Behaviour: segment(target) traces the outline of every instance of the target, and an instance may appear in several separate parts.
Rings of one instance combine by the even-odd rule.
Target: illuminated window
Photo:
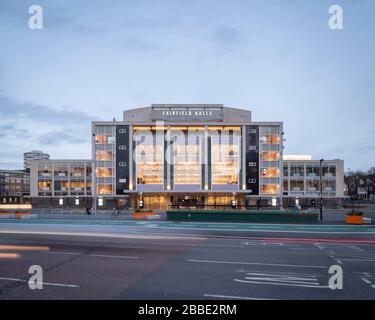
[[[112,194],[113,185],[111,184],[97,184],[97,193],[100,194]]]
[[[201,181],[201,175],[200,152],[201,140],[203,136],[203,128],[192,129],[190,127],[189,130],[172,130],[172,136],[175,137],[173,147],[174,177],[174,183],[177,185],[200,185]]]
[[[98,201],[98,206],[103,206],[104,205],[104,201],[103,198],[99,198]]]
[[[113,169],[111,168],[98,167],[97,169],[96,167],[96,173],[97,177],[112,177],[113,173]]]
[[[96,160],[105,161],[109,161],[113,160],[113,153],[110,151],[97,151],[96,154]]]
[[[71,190],[79,191],[83,191],[84,189],[84,181],[72,181],[71,184]]]
[[[263,151],[261,155],[261,160],[266,161],[278,161],[280,157],[280,156],[279,152],[275,151]]]
[[[261,185],[261,193],[264,194],[278,194],[279,190],[279,185],[273,184],[265,184]]]
[[[51,190],[52,184],[52,182],[48,181],[39,181],[38,184],[38,189],[43,191],[47,191]]]
[[[240,165],[240,151],[241,131],[234,128],[229,129],[231,130],[218,130],[215,132],[210,132],[211,138],[211,150],[212,172],[212,185],[234,185],[238,184]]]
[[[264,177],[279,177],[279,169],[277,168],[263,168],[261,171],[261,176]]]
[[[280,142],[280,137],[277,135],[262,135],[260,138],[260,143],[265,144],[279,144]]]
[[[134,131],[134,139],[136,143],[136,147],[134,151],[135,155],[136,167],[137,184],[146,185],[163,185],[164,146],[164,139],[163,134],[158,134],[155,129],[138,127],[138,129]]]

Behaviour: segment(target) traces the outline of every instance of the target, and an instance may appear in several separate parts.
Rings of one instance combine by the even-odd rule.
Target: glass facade
[[[172,201],[197,206],[232,206],[237,200],[247,204],[247,199],[270,201],[281,197],[318,196],[322,187],[324,196],[334,196],[341,187],[342,166],[340,162],[327,160],[320,171],[319,161],[308,161],[308,158],[290,156],[289,160],[283,161],[283,126],[281,122],[251,122],[251,112],[232,108],[225,108],[220,105],[215,107],[204,105],[197,106],[183,105],[154,105],[150,107],[124,111],[124,121],[93,122],[92,143],[93,149],[92,160],[48,161],[42,160],[38,161],[37,187],[33,180],[32,194],[41,196],[76,197],[89,195],[95,193],[102,204],[114,207],[119,199],[125,199],[133,207],[139,206],[139,202],[150,208],[168,208]],[[34,170],[37,162],[31,162]],[[321,174],[323,182],[319,183]],[[237,198],[239,194],[243,199]]]
[[[103,125],[95,126],[95,163],[96,185],[96,193],[101,195],[108,194],[113,194],[115,189],[115,162],[114,158],[115,150],[115,126]],[[81,187],[75,183],[74,189],[78,189]],[[78,175],[79,169],[76,174]]]
[[[276,195],[280,193],[280,184],[281,182],[280,177],[281,175],[280,170],[281,158],[280,160],[281,144],[281,138],[280,126],[260,126],[259,131],[260,167],[260,195]]]
[[[37,177],[38,181],[38,196],[82,196],[91,195],[92,178],[91,175],[91,161],[60,161],[62,162],[49,160],[47,161],[42,161],[38,163],[38,173]]]
[[[191,186],[200,189],[201,181],[201,143],[204,131],[203,127],[198,128],[190,127],[189,129],[181,127],[176,127],[171,129],[171,133],[173,144],[173,150],[172,154],[173,158],[173,178],[174,186],[183,185]]]
[[[160,131],[153,127],[147,128],[135,128],[133,135],[133,139],[135,143],[134,157],[136,165],[135,169],[136,171],[136,182],[137,186],[136,189],[141,190],[144,185],[151,185],[156,187],[160,190],[163,184],[163,174],[164,154],[163,150],[164,138],[164,131]]]
[[[239,190],[241,163],[241,127],[170,126],[161,129],[155,126],[137,126],[133,128],[134,156],[134,168],[137,183],[135,187],[136,191],[184,190],[188,191],[217,190]]]
[[[211,153],[212,189],[220,188],[220,186],[229,187],[234,189],[238,189],[240,168],[241,166],[240,158],[241,144],[241,127],[225,127],[221,128],[209,127],[209,135],[211,139]]]
[[[283,170],[284,176],[283,191],[283,195],[296,196],[319,197],[321,192],[320,179],[320,166],[319,162],[310,161],[302,162],[295,161],[291,162],[284,162]],[[337,189],[336,174],[337,168],[335,164],[322,164],[322,188],[323,196],[335,196]]]

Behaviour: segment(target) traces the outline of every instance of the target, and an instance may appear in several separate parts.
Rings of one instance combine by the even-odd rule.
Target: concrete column
[[[133,170],[136,169],[132,167],[134,167],[133,154],[133,126],[130,125],[129,128],[129,143],[128,141],[129,155],[128,163],[129,165],[129,188],[130,190],[134,189],[135,190],[136,188],[135,183],[136,185],[136,181],[133,181]]]

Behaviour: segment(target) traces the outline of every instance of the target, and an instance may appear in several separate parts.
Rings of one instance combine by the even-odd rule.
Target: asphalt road
[[[337,234],[324,233],[324,228],[305,234],[305,229],[293,229],[285,225],[282,230],[266,230],[266,226],[256,225],[260,231],[249,230],[245,232],[232,230],[215,232],[216,223],[212,227],[194,224],[183,228],[172,227],[162,229],[151,222],[141,225],[53,224],[40,223],[0,223],[0,299],[375,299],[375,251],[373,230],[347,229]],[[29,276],[28,270],[31,265],[40,265],[43,270],[43,290],[31,290],[28,285]],[[333,265],[341,266],[343,271],[343,289],[332,290],[329,286],[329,268]],[[227,224],[220,224],[222,230]]]

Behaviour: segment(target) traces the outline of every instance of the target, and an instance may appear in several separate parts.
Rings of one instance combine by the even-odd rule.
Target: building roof
[[[251,122],[251,111],[245,109],[226,107],[222,104],[152,104],[151,106],[131,109],[123,111],[123,121],[129,123],[148,123],[157,121],[176,122],[204,122],[202,123],[211,122],[238,123],[242,123],[246,124]]]
[[[29,174],[29,173],[23,170],[18,170],[4,169],[0,169],[0,173],[9,173],[24,174]]]

